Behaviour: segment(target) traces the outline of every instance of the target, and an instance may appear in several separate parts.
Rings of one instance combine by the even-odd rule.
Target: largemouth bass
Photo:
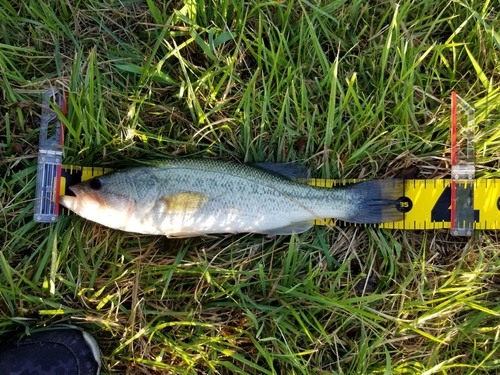
[[[402,214],[396,209],[396,200],[402,196],[402,180],[376,180],[335,188],[312,187],[248,165],[207,159],[177,159],[140,167],[122,169],[69,187],[76,196],[61,196],[60,203],[82,217],[115,229],[146,234],[188,237],[220,233],[258,233],[272,235],[284,235],[303,232],[312,227],[314,219],[334,218],[353,223],[378,223],[402,220]]]

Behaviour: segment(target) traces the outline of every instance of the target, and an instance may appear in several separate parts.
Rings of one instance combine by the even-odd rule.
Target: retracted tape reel
[[[390,229],[415,230],[450,229],[453,236],[471,236],[474,230],[481,229],[495,230],[500,228],[500,179],[475,179],[474,155],[475,113],[473,108],[456,94],[452,92],[451,145],[451,179],[427,180],[404,180],[404,194],[397,201],[397,209],[404,214],[403,220],[396,222],[366,225]],[[65,97],[58,89],[45,92],[43,105],[35,207],[34,220],[38,222],[56,222],[59,215],[67,215],[71,213],[59,204],[59,196],[71,194],[67,188],[72,185],[112,171],[110,168],[63,165],[62,160],[63,131],[62,124],[50,107],[57,105],[65,115]],[[357,180],[310,179],[306,182],[314,186],[329,187],[357,182]],[[347,223],[332,219],[316,220],[316,225],[361,226],[365,225]],[[53,133],[52,137],[48,137],[49,131]]]

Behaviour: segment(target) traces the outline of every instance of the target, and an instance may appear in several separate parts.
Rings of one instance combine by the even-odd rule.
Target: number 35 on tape
[[[397,209],[404,214],[402,221],[374,225],[375,227],[391,229],[416,230],[443,229],[451,229],[451,186],[452,180],[405,180],[404,195],[397,202]],[[495,230],[500,229],[500,179],[476,179],[466,183],[473,185],[474,223],[474,230]],[[341,181],[335,180],[311,180],[310,184],[328,187],[341,184],[356,182],[356,180]],[[328,219],[324,221],[317,221],[316,225],[366,226],[358,224],[351,224]]]

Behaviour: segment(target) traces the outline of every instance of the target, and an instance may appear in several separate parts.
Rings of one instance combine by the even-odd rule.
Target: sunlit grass
[[[292,161],[307,164],[317,178],[395,177],[413,165],[420,168],[419,178],[443,178],[449,173],[449,97],[453,90],[476,108],[478,177],[498,178],[500,106],[498,62],[500,58],[499,18],[493,2],[382,2],[342,1],[260,2],[199,1],[46,2],[0,0],[0,239],[0,332],[5,335],[63,322],[83,326],[96,337],[103,352],[103,374],[126,374],[133,365],[138,373],[233,374],[482,374],[499,372],[499,240],[495,232],[479,233],[473,242],[449,236],[446,231],[403,232],[355,228],[314,228],[302,235],[267,238],[257,235],[221,236],[180,240],[121,233],[75,218],[61,218],[56,225],[42,225],[32,222],[41,93],[51,86],[65,87],[69,96],[66,118],[65,162],[82,165],[125,164],[135,160],[192,155],[251,161]]]

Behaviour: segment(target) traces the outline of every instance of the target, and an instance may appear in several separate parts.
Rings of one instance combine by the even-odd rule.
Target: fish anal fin
[[[187,238],[196,237],[213,238],[213,239],[217,238],[217,236],[208,234],[207,233],[202,231],[198,232],[194,231],[195,232],[180,233],[176,233],[172,234],[166,233],[167,238],[174,239],[183,239]]]
[[[170,212],[174,211],[179,212],[190,212],[195,211],[203,207],[207,203],[209,199],[209,195],[197,192],[181,192],[161,197],[161,202],[164,207],[163,212]]]
[[[313,226],[313,221],[308,220],[306,221],[298,222],[294,222],[289,225],[281,227],[276,228],[272,228],[261,232],[258,233],[267,234],[268,236],[283,235],[290,235],[294,233],[300,233],[304,232]]]

